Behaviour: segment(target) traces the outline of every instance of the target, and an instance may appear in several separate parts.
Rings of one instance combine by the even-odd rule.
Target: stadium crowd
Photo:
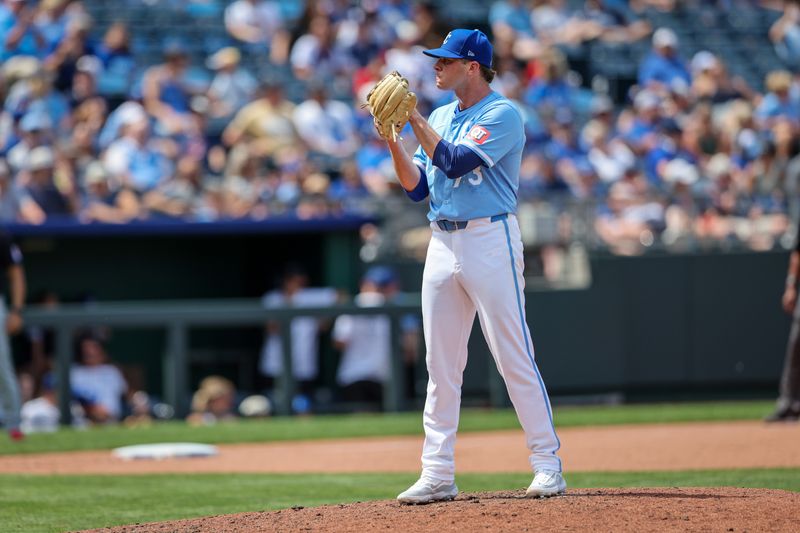
[[[193,41],[170,32],[139,34],[143,26],[122,18],[100,26],[92,15],[104,3],[76,0],[3,0],[0,10],[0,57],[2,64],[0,135],[0,218],[4,223],[41,224],[56,221],[119,223],[167,218],[198,222],[264,219],[289,212],[304,220],[372,209],[400,195],[385,144],[376,135],[368,112],[358,105],[372,85],[387,71],[397,70],[410,79],[423,114],[452,97],[436,89],[430,61],[420,49],[438,46],[455,22],[440,4],[392,0],[279,2],[263,0],[121,0],[112,4],[121,15],[134,8],[185,28],[225,25],[223,34],[195,32]],[[496,90],[515,100],[526,119],[527,139],[518,192],[524,203],[555,212],[557,241],[581,236],[621,253],[634,253],[655,243],[678,247],[685,242],[742,243],[754,249],[767,249],[789,241],[800,173],[798,130],[800,126],[800,5],[794,0],[768,2],[640,0],[499,0],[490,5],[486,27],[495,43]],[[711,16],[709,33],[728,11],[745,9],[771,19],[767,31],[755,38],[772,43],[785,68],[770,71],[759,88],[732,74],[718,50],[702,50],[684,58],[681,34],[654,22],[675,11],[690,9]],[[612,48],[644,50],[635,79],[622,93],[611,94],[612,77],[603,75],[588,50],[599,43]],[[410,128],[404,135],[410,149],[416,147]]]

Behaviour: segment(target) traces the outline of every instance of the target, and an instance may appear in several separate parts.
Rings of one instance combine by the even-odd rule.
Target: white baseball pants
[[[450,482],[455,476],[454,448],[459,418],[463,372],[466,364],[468,340],[477,311],[483,333],[509,394],[525,434],[532,470],[561,471],[561,462],[557,454],[560,444],[554,428],[549,398],[534,359],[533,345],[525,317],[523,265],[523,248],[516,216],[510,216],[492,222],[490,218],[471,220],[466,228],[450,232],[442,231],[435,222],[431,224],[433,232],[427,253],[422,286],[422,314],[427,353],[426,360],[429,377],[423,420],[425,435],[422,458],[423,475]]]

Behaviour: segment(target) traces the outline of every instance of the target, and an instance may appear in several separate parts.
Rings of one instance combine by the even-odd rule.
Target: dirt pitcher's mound
[[[248,513],[105,529],[96,531],[124,533],[205,532],[290,532],[299,531],[356,532],[387,530],[408,532],[426,531],[539,531],[543,530],[594,531],[702,531],[733,532],[750,531],[797,532],[800,494],[776,490],[725,488],[628,488],[624,489],[588,489],[570,490],[565,496],[544,500],[525,499],[523,491],[463,494],[454,501],[420,506],[405,506],[393,501],[383,501],[289,509],[274,512]]]

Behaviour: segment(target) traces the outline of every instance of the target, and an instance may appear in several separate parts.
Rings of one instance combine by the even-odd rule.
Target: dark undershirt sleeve
[[[422,168],[418,167],[420,173],[420,177],[419,181],[417,185],[413,190],[409,191],[405,191],[408,197],[412,200],[416,202],[424,200],[429,194],[429,189],[428,185],[427,176],[425,172]]]
[[[458,145],[450,143],[442,139],[437,145],[433,154],[432,163],[440,169],[451,179],[456,179],[464,175],[483,164],[483,161],[478,154],[465,145]]]

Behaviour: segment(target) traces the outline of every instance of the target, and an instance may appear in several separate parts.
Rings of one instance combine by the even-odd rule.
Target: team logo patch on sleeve
[[[477,144],[483,144],[490,136],[490,132],[484,128],[477,125],[472,127],[467,136]]]

